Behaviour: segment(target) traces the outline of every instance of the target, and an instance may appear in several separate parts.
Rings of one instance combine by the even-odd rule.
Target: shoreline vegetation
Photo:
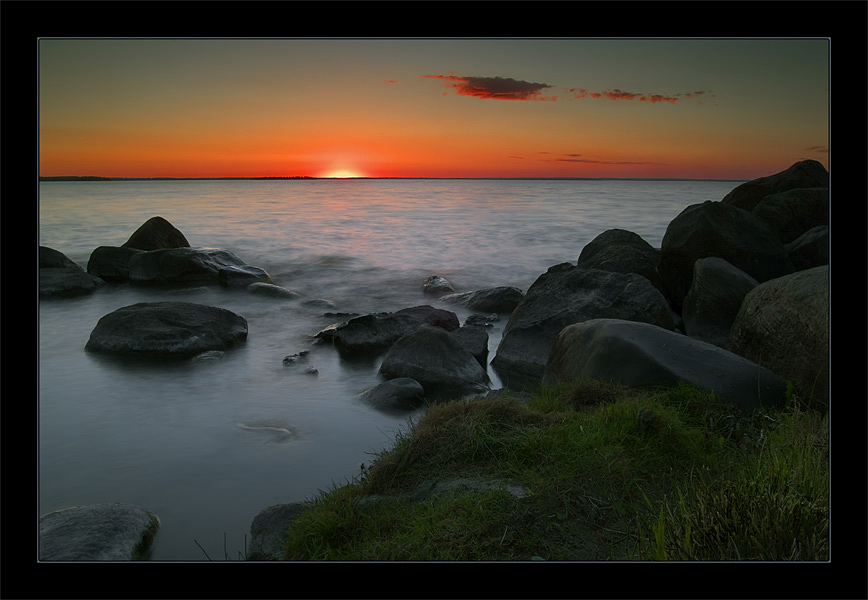
[[[537,180],[542,181],[565,180],[592,181],[713,181],[734,182],[747,181],[740,179],[671,178],[587,177],[324,177],[302,176],[270,176],[248,177],[114,177],[92,176],[39,176],[39,182],[108,181],[221,181],[254,180],[327,180],[335,179],[344,180],[350,179],[397,180],[452,180],[456,179],[479,180]]]
[[[432,404],[407,432],[399,434],[393,447],[378,454],[354,480],[322,492],[289,524],[280,556],[247,555],[247,560],[452,561],[826,561],[829,557],[828,415],[810,408],[791,392],[786,407],[745,413],[705,391],[683,384],[671,389],[637,390],[589,378],[551,388]],[[445,492],[420,496],[420,490],[439,488]]]

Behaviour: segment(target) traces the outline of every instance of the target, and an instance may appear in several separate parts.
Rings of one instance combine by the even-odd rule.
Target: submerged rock
[[[45,561],[132,561],[146,559],[150,553],[152,541],[161,523],[156,515],[141,506],[123,503],[105,503],[64,509],[44,515],[39,519],[39,559]]]
[[[472,310],[494,313],[511,313],[524,297],[524,293],[519,288],[511,286],[500,286],[502,287],[487,288],[474,291],[443,295],[439,300],[442,302],[460,304],[465,306]]]
[[[248,332],[247,322],[245,318],[223,308],[184,302],[159,302],[155,303],[141,303],[121,308],[101,318],[93,330],[85,347],[89,351],[125,355],[160,358],[190,357],[209,351],[226,349],[246,340]]]

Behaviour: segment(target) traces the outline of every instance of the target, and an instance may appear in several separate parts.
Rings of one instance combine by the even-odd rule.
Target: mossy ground
[[[684,385],[661,391],[639,391],[588,379],[553,389],[541,389],[524,401],[509,395],[435,404],[354,480],[319,495],[312,509],[290,524],[285,560],[416,561],[494,561],[791,560],[824,561],[828,559],[828,421],[825,415],[800,409],[794,397],[787,409],[740,413],[708,393]],[[412,502],[408,497],[422,482],[457,478],[499,479],[523,486],[530,493],[521,499],[501,490],[465,491]],[[392,498],[391,502],[358,503],[360,499],[372,496]]]

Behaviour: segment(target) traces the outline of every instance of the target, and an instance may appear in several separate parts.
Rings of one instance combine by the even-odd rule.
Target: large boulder
[[[76,263],[57,250],[44,246],[39,246],[39,297],[42,298],[79,296],[90,293],[105,282],[102,278],[88,273]]]
[[[722,202],[751,212],[757,204],[767,196],[797,188],[829,187],[829,173],[823,164],[815,160],[808,159],[796,163],[784,171],[768,176],[759,178],[740,184],[722,199]]]
[[[183,233],[177,229],[165,219],[156,215],[140,226],[122,246],[146,251],[169,248],[191,247]]]
[[[367,404],[381,410],[390,411],[400,411],[413,410],[420,407],[423,403],[425,395],[422,385],[414,379],[407,377],[398,377],[381,383],[361,393],[359,398]]]
[[[746,295],[732,327],[730,335],[730,349],[737,354],[764,366],[792,382],[796,396],[810,405],[821,408],[828,405],[830,362],[829,336],[830,306],[829,265],[805,270],[760,284]]]
[[[129,281],[130,277],[130,262],[133,256],[146,252],[135,248],[111,246],[99,246],[92,251],[87,264],[87,272],[100,277],[106,281],[118,283]]]
[[[599,318],[614,318],[647,322],[668,329],[674,329],[675,325],[671,311],[660,291],[655,288],[647,278],[633,273],[625,274],[580,267],[567,263],[552,267],[531,285],[522,301],[511,315],[491,365],[509,388],[540,381],[554,340],[563,328],[573,323]]]
[[[814,188],[799,188],[767,196],[754,207],[752,213],[765,221],[778,233],[780,241],[784,244],[791,242],[810,229],[817,226],[829,226],[830,199],[828,187],[816,187]]]
[[[152,542],[160,524],[158,517],[141,506],[124,503],[104,503],[64,509],[43,515],[39,521],[39,559],[45,561],[133,561],[146,559],[150,553]]]
[[[260,268],[248,265],[234,254],[226,250],[214,248],[187,248],[159,249],[135,254],[130,257],[129,266],[129,275],[132,282],[145,284],[216,283],[229,287],[245,287],[256,282],[273,283],[267,272]]]
[[[483,368],[487,368],[489,335],[485,328],[477,325],[466,325],[451,331],[450,334],[459,344],[473,355]]]
[[[633,232],[621,229],[610,229],[600,234],[596,237],[583,248],[578,258],[577,265],[586,268],[592,268],[620,273],[636,273],[649,279],[655,287],[662,290],[657,269],[660,256],[660,250],[653,247],[640,236]]]
[[[694,263],[698,259],[713,256],[722,258],[760,282],[792,273],[794,268],[776,232],[762,219],[740,208],[720,202],[707,201],[689,206],[671,221],[663,237],[658,271],[673,309],[680,314],[683,301],[688,292],[692,279]]]
[[[400,338],[424,323],[439,327],[447,331],[458,329],[460,324],[455,313],[425,305],[402,309],[392,313],[373,313],[353,318],[344,323],[329,327],[317,334],[318,339],[331,341],[337,350],[345,357],[354,357],[382,353]]]
[[[92,331],[85,347],[88,351],[144,357],[165,358],[191,357],[207,351],[223,350],[247,340],[248,328],[246,318],[222,308],[185,302],[157,302],[153,303],[140,303],[120,308],[102,317]]]
[[[829,256],[830,242],[828,226],[818,226],[810,229],[791,242],[784,246],[787,253],[796,270],[803,270],[829,264]]]
[[[500,286],[502,287],[487,288],[473,291],[443,295],[439,300],[443,302],[463,305],[470,309],[490,313],[511,313],[524,297],[524,293],[519,288],[511,286]]]
[[[729,333],[745,295],[759,284],[756,280],[720,257],[708,257],[695,261],[691,287],[684,300],[682,317],[686,335],[726,348],[729,340]]]
[[[388,350],[379,369],[379,374],[386,379],[409,378],[416,380],[423,388],[427,398],[460,397],[471,394],[477,394],[487,390],[488,377],[486,371],[472,354],[459,343],[450,333],[439,327],[426,324],[422,324],[413,331],[396,341]]]
[[[547,386],[583,378],[599,379],[637,388],[672,387],[680,381],[711,391],[721,400],[737,405],[741,410],[751,410],[765,406],[782,406],[786,399],[787,383],[773,372],[722,348],[651,324],[613,319],[595,319],[565,327],[557,337],[545,369],[543,384]]]

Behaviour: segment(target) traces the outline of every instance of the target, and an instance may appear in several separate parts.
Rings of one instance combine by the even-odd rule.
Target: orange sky
[[[783,170],[798,160],[812,157],[827,165],[829,129],[829,42],[825,40],[501,40],[232,39],[224,40],[51,39],[40,41],[40,174],[124,177],[223,177],[356,175],[374,177],[672,177],[750,179]]]

